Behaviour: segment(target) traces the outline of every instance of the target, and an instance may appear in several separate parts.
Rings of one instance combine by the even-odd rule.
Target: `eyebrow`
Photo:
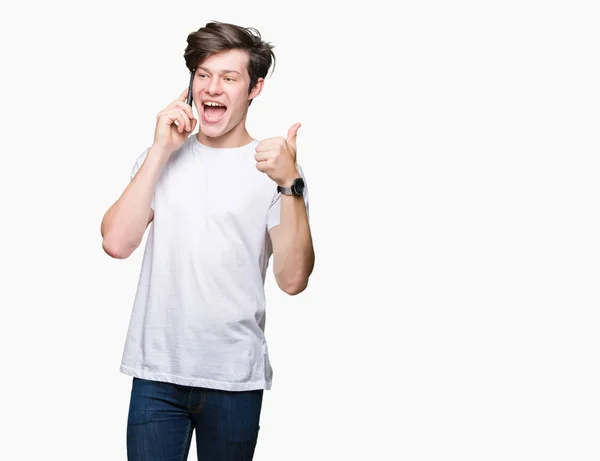
[[[224,69],[220,72],[225,73],[235,73],[241,75],[242,75],[241,73],[235,70],[230,70]],[[210,73],[210,70],[204,67],[200,66],[199,65],[197,69],[200,69]]]

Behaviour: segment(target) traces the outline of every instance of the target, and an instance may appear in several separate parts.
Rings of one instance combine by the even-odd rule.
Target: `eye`
[[[232,82],[236,81],[234,79],[230,77],[226,77],[225,80],[228,82]]]
[[[201,74],[197,74],[198,77],[200,78],[204,78],[208,75],[202,73]]]

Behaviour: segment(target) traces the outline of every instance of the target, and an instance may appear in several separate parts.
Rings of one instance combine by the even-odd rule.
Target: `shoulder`
[[[192,148],[193,135],[191,135],[178,150],[176,150],[170,157],[167,166],[170,166],[177,161],[182,158],[187,157],[190,152]],[[145,160],[152,146],[148,146],[140,153],[135,157],[133,166],[131,172],[131,177],[135,176],[135,175]]]

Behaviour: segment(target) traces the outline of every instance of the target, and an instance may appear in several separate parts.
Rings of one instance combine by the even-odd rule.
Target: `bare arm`
[[[103,218],[101,225],[102,244],[105,252],[114,258],[121,259],[129,257],[141,242],[145,231],[154,216],[151,206],[154,189],[163,168],[168,158],[163,152],[159,152],[157,147],[152,147],[148,153],[145,160],[137,173],[128,185],[118,200],[108,209]]]
[[[306,195],[295,196],[281,194],[279,206],[279,223],[270,229],[269,234],[273,247],[274,275],[279,288],[288,294],[293,295],[299,294],[306,289],[309,277],[313,270],[315,258],[311,233],[308,220]],[[296,139],[300,123],[295,123],[288,131],[287,138],[279,137],[265,139],[257,145],[255,158],[257,162],[256,169],[268,175],[278,186],[289,187],[301,173],[300,169],[296,162]]]
[[[281,195],[280,224],[272,228],[269,234],[273,245],[274,273],[278,287],[288,294],[295,295],[305,290],[308,284],[308,280],[313,270],[315,257],[311,233],[304,200],[300,197]]]
[[[102,244],[105,252],[114,258],[123,259],[129,257],[141,242],[146,229],[155,216],[151,206],[155,187],[162,171],[172,153],[181,147],[195,127],[197,122],[194,118],[191,107],[185,102],[189,88],[186,88],[179,97],[158,114],[155,130],[154,142],[139,169],[117,201],[108,209],[103,218],[101,225]]]

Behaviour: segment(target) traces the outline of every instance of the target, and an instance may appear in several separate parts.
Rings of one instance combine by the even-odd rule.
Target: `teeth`
[[[218,107],[224,107],[224,106],[218,103],[209,101],[204,103],[206,104],[205,105],[209,106]]]

